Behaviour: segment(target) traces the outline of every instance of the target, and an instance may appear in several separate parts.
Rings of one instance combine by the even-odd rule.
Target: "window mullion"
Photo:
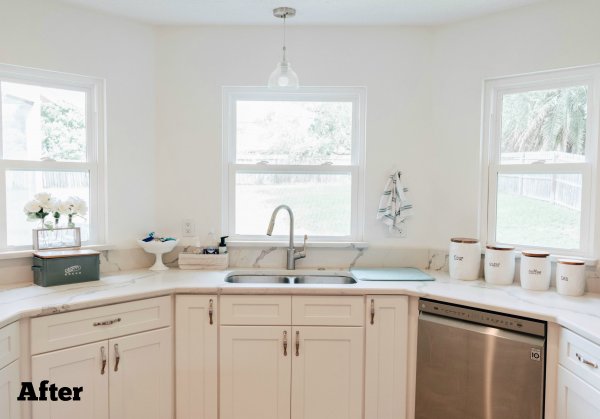
[[[3,198],[0,202],[0,250],[7,248],[7,241],[8,233],[7,229],[8,225],[6,207],[7,198],[6,193],[6,171],[2,164],[1,166],[2,160],[0,160],[0,198]]]

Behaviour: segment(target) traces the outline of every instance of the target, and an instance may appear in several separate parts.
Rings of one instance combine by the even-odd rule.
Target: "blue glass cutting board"
[[[416,268],[354,268],[350,270],[356,279],[364,281],[434,281],[435,279],[427,274]]]

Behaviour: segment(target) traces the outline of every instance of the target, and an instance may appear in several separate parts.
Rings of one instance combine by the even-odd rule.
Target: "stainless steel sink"
[[[265,284],[356,284],[356,280],[353,278],[348,276],[328,275],[261,275],[246,274],[244,275],[231,275],[226,278],[225,281],[231,283]]]
[[[345,276],[323,275],[302,275],[294,278],[294,283],[299,284],[356,284],[356,280],[351,277]]]
[[[279,283],[284,284],[288,284],[292,282],[289,277],[285,276],[267,275],[230,275],[225,280],[226,282],[235,283],[266,283],[277,284]]]

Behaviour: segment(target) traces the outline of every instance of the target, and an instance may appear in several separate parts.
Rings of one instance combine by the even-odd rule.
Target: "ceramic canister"
[[[452,238],[449,248],[449,273],[451,278],[463,280],[478,280],[481,260],[481,250],[479,242],[477,239],[467,238]]]
[[[522,253],[520,271],[521,288],[540,291],[549,289],[551,274],[551,265],[549,257],[549,253],[543,251],[529,250],[524,250]]]
[[[570,296],[580,296],[584,294],[585,290],[585,265],[583,261],[570,259],[561,259],[557,261],[556,270],[556,286],[559,294]]]
[[[515,260],[514,247],[510,246],[496,245],[487,245],[486,250],[484,264],[484,271],[485,281],[491,284],[502,285],[508,285],[513,283],[515,270]]]

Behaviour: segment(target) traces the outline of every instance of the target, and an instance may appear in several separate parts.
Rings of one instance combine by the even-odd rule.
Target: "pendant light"
[[[273,10],[273,14],[275,17],[283,19],[283,56],[282,61],[278,63],[275,69],[271,74],[268,81],[268,87],[274,89],[295,89],[299,87],[299,80],[297,75],[293,70],[290,63],[286,60],[286,48],[285,44],[286,38],[286,18],[295,16],[296,12],[295,8],[285,7],[280,7]]]

